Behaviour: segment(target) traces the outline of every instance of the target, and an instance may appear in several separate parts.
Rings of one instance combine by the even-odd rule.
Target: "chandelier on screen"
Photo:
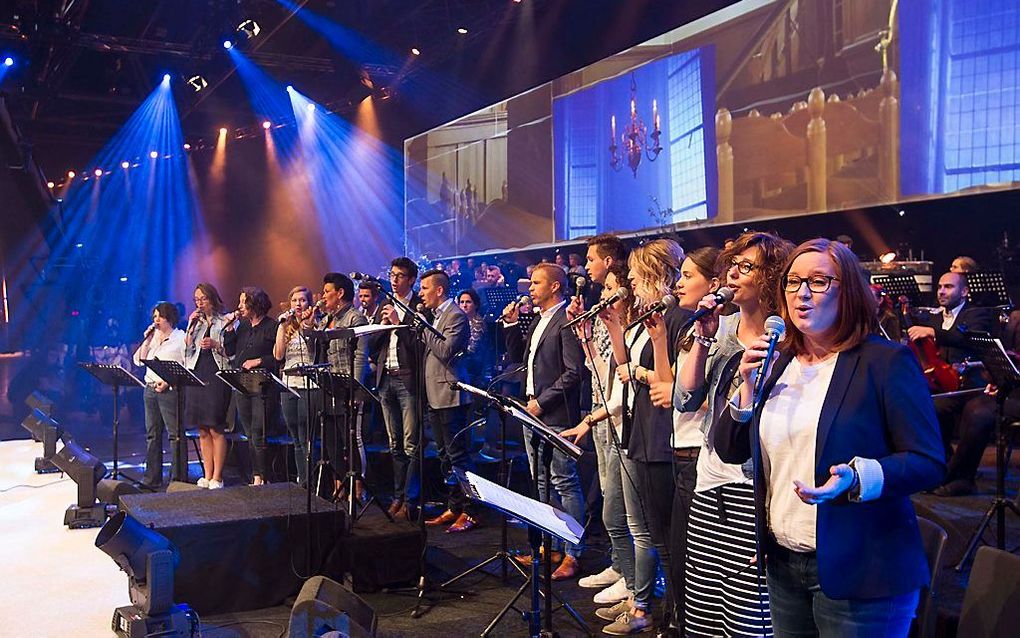
[[[631,78],[630,121],[624,128],[619,139],[623,147],[622,152],[617,143],[616,116],[611,115],[610,166],[615,171],[622,171],[624,158],[636,178],[638,168],[644,155],[651,162],[655,161],[662,150],[659,142],[661,133],[659,116],[657,108],[657,101],[653,99],[652,104],[652,112],[653,130],[650,136],[652,145],[649,145],[647,126],[637,114],[636,91],[636,78],[632,72]]]

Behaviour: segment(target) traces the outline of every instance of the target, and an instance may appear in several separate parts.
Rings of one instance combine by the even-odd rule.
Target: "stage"
[[[0,441],[0,533],[5,542],[0,547],[0,564],[5,565],[5,594],[0,601],[0,612],[7,621],[0,627],[0,636],[110,636],[109,622],[114,608],[129,604],[126,579],[111,559],[93,546],[98,529],[70,530],[62,525],[63,511],[75,498],[76,484],[58,474],[38,475],[33,472],[33,459],[41,453],[41,444],[26,440]],[[379,614],[379,636],[449,637],[454,627],[458,636],[478,635],[522,583],[511,568],[509,582],[504,585],[498,578],[474,575],[459,583],[464,596],[452,595],[434,605],[422,618],[412,620],[413,592],[376,592],[359,594]],[[429,577],[439,583],[493,553],[499,542],[498,518],[488,514],[484,526],[471,533],[455,536],[432,530],[429,535]],[[946,500],[923,494],[914,498],[919,513],[935,519],[949,530],[948,559],[954,561],[989,500],[992,486],[991,448],[979,474],[980,495]],[[281,636],[288,623],[291,599],[283,604],[250,611],[201,616],[203,637],[259,636]],[[948,568],[939,575],[942,592],[938,636],[953,636],[966,579]],[[556,584],[556,590],[586,618],[593,618],[592,590],[583,590],[573,582]],[[602,566],[608,548],[603,535],[594,535],[581,562],[587,573]],[[527,628],[518,615],[510,613],[502,622],[492,636],[520,636]],[[581,635],[562,610],[554,615],[555,626],[562,636]],[[1008,519],[1008,547],[1020,545],[1020,521]],[[510,527],[511,549],[526,549],[524,530]],[[1016,494],[1018,472],[1014,462],[1007,491]],[[364,527],[373,527],[386,522],[374,510]],[[244,486],[226,489],[248,490]],[[602,624],[594,624],[597,634]]]

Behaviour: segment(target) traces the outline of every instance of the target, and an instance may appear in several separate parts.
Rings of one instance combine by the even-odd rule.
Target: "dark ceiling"
[[[247,94],[221,44],[243,20],[254,19],[262,33],[239,46],[268,73],[342,113],[368,93],[360,80],[367,69],[377,85],[393,84],[392,98],[381,103],[377,113],[385,140],[396,146],[403,138],[532,87],[733,3],[725,0],[415,0],[7,0],[0,3],[0,54],[16,56],[17,62],[0,87],[8,95],[15,120],[36,149],[35,157],[52,175],[89,158],[120,127],[166,73],[170,73],[185,135],[191,140],[211,135],[218,126],[244,127],[255,124]],[[293,14],[299,8],[325,17],[350,45],[345,50]],[[184,81],[197,73],[207,79],[209,86],[196,94]],[[420,57],[410,55],[412,46],[421,49]]]

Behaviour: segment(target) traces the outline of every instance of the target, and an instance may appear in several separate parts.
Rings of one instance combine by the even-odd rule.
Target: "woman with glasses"
[[[761,396],[752,401],[752,388],[767,352],[768,340],[762,334],[743,353],[739,367],[741,390],[721,417],[714,438],[723,459],[738,463],[757,455],[757,479],[764,487],[755,499],[760,533],[768,568],[768,585],[776,635],[907,636],[921,588],[928,584],[930,575],[910,495],[940,484],[945,468],[940,432],[925,378],[909,349],[877,336],[875,302],[854,255],[844,245],[819,238],[799,245],[784,264],[780,311],[788,329],[781,353],[769,372]],[[749,423],[757,416],[759,438],[753,451]]]
[[[755,535],[753,493],[749,468],[724,462],[712,444],[711,431],[740,380],[736,373],[741,353],[763,334],[765,318],[779,310],[778,287],[783,264],[793,245],[773,234],[754,232],[741,235],[719,255],[720,274],[734,293],[732,302],[740,312],[725,316],[712,294],[699,301],[699,308],[713,309],[694,324],[694,341],[677,374],[672,405],[682,413],[697,412],[705,405],[701,430],[702,438],[696,466],[696,482],[687,527],[687,558],[685,568],[685,621],[689,636],[759,636],[772,634],[766,588],[755,567]]]
[[[246,370],[260,369],[275,372],[278,363],[274,355],[277,325],[266,316],[273,305],[264,289],[253,287],[244,287],[239,295],[238,316],[240,320],[235,330],[233,322],[227,325],[224,337],[225,353],[231,357],[235,368]],[[238,415],[251,444],[253,467],[253,485],[265,484],[266,466],[266,427],[274,415],[275,400],[267,404],[267,400],[261,396],[237,395],[236,402]]]
[[[224,331],[229,322],[233,322],[233,315],[223,315],[224,304],[216,288],[210,283],[198,283],[194,294],[196,310],[190,315],[185,337],[185,366],[205,383],[205,386],[187,386],[186,398],[185,421],[198,427],[200,448],[205,475],[196,482],[202,488],[217,489],[223,487],[222,473],[227,453],[226,430],[230,388],[215,375],[218,371],[231,368],[224,347]]]

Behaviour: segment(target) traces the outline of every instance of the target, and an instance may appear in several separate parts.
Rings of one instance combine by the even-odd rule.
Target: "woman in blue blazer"
[[[758,400],[752,404],[753,383],[768,351],[765,336],[745,351],[738,370],[743,382],[714,431],[716,448],[724,461],[736,463],[756,456],[756,506],[776,636],[906,636],[918,601],[919,590],[929,582],[929,574],[910,494],[937,486],[945,473],[945,460],[932,401],[918,363],[906,347],[875,336],[876,308],[855,256],[842,244],[817,238],[799,245],[789,258],[781,282],[787,335]],[[758,430],[750,430],[755,416]]]

